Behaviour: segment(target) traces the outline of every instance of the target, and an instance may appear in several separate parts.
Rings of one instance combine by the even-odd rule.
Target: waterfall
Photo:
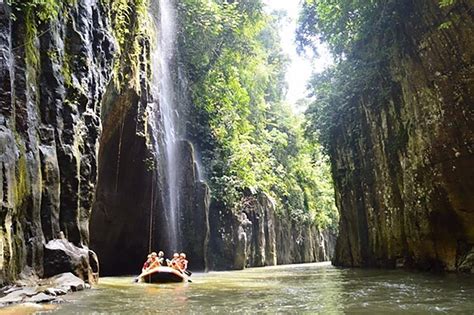
[[[165,183],[163,199],[164,203],[167,231],[170,249],[175,250],[179,249],[180,232],[179,221],[180,220],[178,204],[179,197],[178,176],[178,142],[180,139],[178,132],[178,112],[176,106],[177,95],[175,90],[173,66],[175,63],[174,57],[176,52],[176,31],[175,10],[170,0],[153,0],[152,7],[152,15],[156,28],[156,44],[152,54],[152,70],[153,74],[152,83],[152,94],[155,101],[151,123],[159,126],[162,128],[154,128],[154,133],[162,130],[161,140],[163,149],[162,156],[165,160]],[[155,143],[160,137],[155,134]]]

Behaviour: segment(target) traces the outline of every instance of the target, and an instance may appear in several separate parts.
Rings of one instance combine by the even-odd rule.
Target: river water
[[[257,268],[240,271],[216,272],[193,274],[191,283],[167,284],[157,285],[132,283],[132,277],[119,277],[101,278],[100,284],[93,289],[71,294],[66,297],[66,302],[49,311],[48,314],[88,314],[95,313],[146,314],[160,312],[183,314],[229,313],[250,314],[257,312],[272,313],[339,314],[351,313],[390,314],[451,313],[474,314],[474,277],[470,275],[438,275],[390,270],[338,269],[327,263],[310,264]]]

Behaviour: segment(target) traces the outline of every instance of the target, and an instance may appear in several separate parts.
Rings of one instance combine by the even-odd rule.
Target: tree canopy
[[[178,4],[180,27],[179,45],[180,59],[189,77],[193,112],[190,116],[192,121],[187,131],[199,148],[215,200],[223,203],[230,208],[237,207],[244,190],[261,191],[272,196],[277,202],[277,208],[291,215],[296,220],[314,221],[321,227],[334,226],[338,222],[328,161],[317,143],[307,141],[303,131],[304,119],[292,113],[289,105],[284,102],[286,89],[285,72],[289,60],[280,47],[279,30],[282,26],[282,12],[269,14],[264,11],[262,2],[253,0],[235,1],[182,0]]]
[[[413,11],[413,1],[401,1],[389,0],[385,1],[341,0],[303,0],[296,39],[300,50],[313,49],[316,53],[321,42],[327,43],[336,61],[331,68],[322,73],[315,73],[309,83],[309,90],[313,97],[313,101],[306,113],[308,121],[306,128],[307,135],[315,141],[320,141],[324,146],[326,151],[330,150],[331,138],[334,130],[344,122],[353,119],[363,95],[370,95],[371,104],[383,104],[391,92],[393,77],[390,73],[390,63],[393,57],[409,53],[408,49],[413,46],[413,38],[401,27],[403,19]],[[446,9],[445,20],[438,25],[438,29],[450,27],[459,17],[448,8],[457,4],[457,0],[439,0],[439,6]]]

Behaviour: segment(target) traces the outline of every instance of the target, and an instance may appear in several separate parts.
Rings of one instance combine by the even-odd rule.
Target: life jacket
[[[170,266],[175,269],[178,270],[180,270],[180,266],[181,268],[179,258],[173,258],[171,261],[171,262]]]
[[[152,259],[151,263],[149,264],[149,268],[155,268],[161,266],[160,262],[158,258],[154,258],[156,259]]]
[[[152,261],[149,257],[149,259],[147,259],[143,265],[142,270],[143,271],[144,271],[150,268],[151,263],[152,265]]]
[[[181,258],[180,260],[179,258],[178,264],[181,270],[182,271],[184,272],[187,268],[188,262],[185,258]]]

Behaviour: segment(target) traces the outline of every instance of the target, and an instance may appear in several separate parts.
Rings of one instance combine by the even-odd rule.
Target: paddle
[[[157,267],[153,268],[152,268],[142,272],[142,273],[135,278],[134,278],[133,282],[135,283],[139,282],[140,278],[147,276],[154,272],[154,271],[156,268]]]
[[[140,277],[141,278],[143,273],[139,275],[134,278],[133,281],[134,283],[138,283],[140,281]]]

